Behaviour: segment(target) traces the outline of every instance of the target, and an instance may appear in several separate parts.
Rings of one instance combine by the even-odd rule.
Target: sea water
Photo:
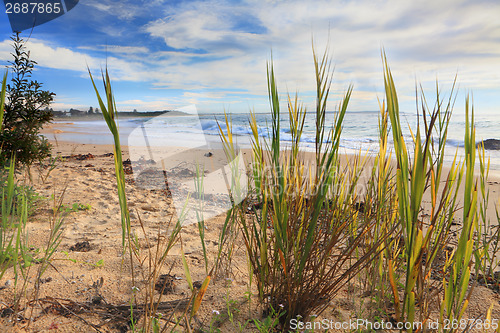
[[[171,116],[167,114],[153,118],[147,117],[125,118],[119,120],[121,143],[129,146],[138,144],[156,146],[168,145],[178,147],[192,147],[201,146],[200,135],[209,147],[220,143],[220,130],[227,132],[224,114],[205,114],[182,116]],[[373,155],[378,152],[380,111],[348,111],[344,118],[339,152],[349,154],[360,152]],[[57,134],[57,140],[81,143],[102,144],[112,144],[112,138],[104,120],[76,120],[66,132]],[[452,116],[448,130],[446,162],[452,163],[456,153],[459,160],[464,158],[465,115],[456,113]],[[488,139],[500,139],[500,117],[494,114],[475,114],[476,142]],[[227,115],[231,122],[231,130],[239,147],[244,148],[251,148],[252,133],[249,123],[251,115],[239,113]],[[316,119],[315,113],[307,113],[305,119],[300,145],[304,151],[315,151]],[[415,114],[402,112],[400,116],[404,137],[411,153],[412,142],[411,131],[416,132],[418,122],[423,127],[423,117]],[[262,140],[270,140],[272,119],[270,113],[255,113],[259,134]],[[292,145],[288,113],[281,113],[280,118],[280,138],[283,148]],[[328,133],[333,126],[336,116],[336,112],[326,112],[324,142],[329,140]],[[491,169],[500,171],[500,151],[488,150],[487,155],[491,160]],[[388,134],[389,149],[393,149],[392,133]],[[432,137],[437,138],[439,133],[434,132]],[[65,122],[71,121],[69,117]]]

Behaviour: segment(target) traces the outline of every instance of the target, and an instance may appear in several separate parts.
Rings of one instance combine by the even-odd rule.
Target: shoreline
[[[45,126],[40,133],[46,137],[50,142],[62,142],[78,144],[82,144],[82,142],[89,144],[113,144],[113,139],[102,117],[89,119],[85,117],[76,117],[73,119],[65,119],[51,123]],[[361,146],[357,148],[341,145],[339,149],[341,154],[350,155],[354,155],[361,151],[362,153],[372,157],[376,155],[377,149],[373,148],[374,142],[365,147]],[[491,158],[490,170],[490,174],[495,176],[495,178],[500,177],[500,150],[486,150],[487,158]],[[452,163],[455,152],[458,152],[458,158],[463,158],[463,147],[451,145],[446,148],[445,159],[445,163]],[[123,146],[127,146],[130,134],[136,128],[126,124],[120,128],[120,140]],[[168,132],[167,135],[168,140],[175,140],[168,146],[179,146],[183,145],[182,140],[175,139],[184,137],[191,138],[193,134],[179,132],[178,135]],[[251,148],[250,136],[240,135],[236,134],[236,140],[242,149],[247,149]],[[204,136],[210,145],[220,145],[220,138],[212,134]],[[303,151],[308,152],[314,152],[310,142],[304,142]],[[120,119],[127,122],[136,119],[145,119],[148,117],[126,117]],[[163,145],[164,141],[161,138],[159,141],[153,140],[152,147],[159,144]],[[479,172],[479,162],[476,158],[476,172]],[[290,141],[283,141],[283,147],[290,145]],[[98,127],[84,122],[95,122]],[[155,139],[157,134],[153,132],[153,139]],[[410,149],[411,144],[408,144],[408,149]],[[478,138],[477,143],[482,142]],[[347,137],[347,141],[352,140]],[[193,146],[188,143],[187,146]]]
[[[214,155],[209,158],[203,155],[209,150],[197,149],[193,149],[187,150],[181,147],[170,147],[174,155],[163,168],[168,172],[176,168],[181,165],[191,165],[191,170],[194,170],[196,164],[200,161],[210,161],[206,168],[206,172],[212,172],[219,168],[224,167],[227,163],[226,157],[222,149],[211,149],[210,152]],[[83,154],[102,155],[112,153],[115,145],[107,144],[78,144],[70,142],[59,141],[53,142],[54,146],[53,150],[58,154],[64,155]],[[490,191],[487,215],[496,225],[496,214],[495,207],[500,207],[500,171],[496,170],[490,170],[486,189]],[[360,184],[364,187],[370,176],[373,164],[374,157],[368,156],[366,159],[365,166],[361,173]],[[251,149],[241,149],[247,167],[251,162],[252,153]],[[123,160],[131,159],[132,165],[136,162],[130,155],[128,146],[122,145]],[[355,157],[355,155],[349,154],[341,154],[340,156],[342,165],[347,165],[347,161]],[[311,152],[302,152],[308,162],[313,163],[315,154]],[[423,204],[430,203],[429,193],[425,192]],[[450,169],[448,166],[443,166],[443,178],[447,175]],[[463,182],[459,191],[459,198],[463,196]],[[397,167],[393,158],[391,161],[393,168]],[[456,217],[461,219],[460,212]],[[478,170],[475,175],[478,176]]]

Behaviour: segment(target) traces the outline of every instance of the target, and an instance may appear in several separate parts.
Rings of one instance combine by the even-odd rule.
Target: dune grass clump
[[[29,243],[28,231],[26,225],[36,206],[41,197],[28,185],[19,183],[16,177],[20,167],[16,162],[16,154],[12,153],[9,159],[9,164],[0,171],[0,279],[12,268],[13,275],[14,298],[10,304],[3,303],[7,309],[12,310],[12,315],[17,316],[20,312],[24,312],[23,316],[27,316],[29,300],[36,304],[38,299],[42,277],[52,263],[53,257],[62,239],[62,229],[64,218],[55,212],[50,221],[49,234],[45,247],[38,249],[32,248]],[[0,96],[0,132],[7,130],[3,127],[4,105],[6,90],[7,73],[4,74]],[[32,267],[36,272],[34,278],[34,287],[31,295],[27,293]],[[25,165],[25,175],[30,175],[30,167]],[[58,208],[63,203],[61,198]],[[31,317],[34,310],[31,306]],[[0,143],[0,153],[3,148]],[[33,268],[34,263],[38,264]]]
[[[451,164],[447,175],[443,175],[443,165],[448,127],[454,102],[453,89],[446,104],[440,96],[440,89],[436,85],[436,101],[432,110],[428,106],[422,91],[420,99],[421,110],[417,110],[422,119],[423,126],[419,120],[415,133],[411,132],[413,143],[413,158],[408,154],[407,145],[404,140],[399,115],[398,97],[390,69],[384,55],[384,75],[387,109],[391,124],[397,165],[395,169],[398,207],[397,218],[403,239],[397,245],[402,247],[402,256],[398,262],[405,269],[403,273],[404,284],[403,299],[399,301],[398,290],[395,280],[390,280],[392,285],[396,317],[397,321],[413,322],[418,321],[425,323],[428,319],[431,311],[429,307],[432,300],[441,297],[437,280],[431,276],[436,268],[434,264],[438,257],[447,257],[440,270],[444,282],[448,279],[447,268],[457,262],[462,262],[462,266],[456,267],[462,279],[452,288],[455,293],[458,285],[467,290],[469,274],[461,274],[470,261],[472,253],[471,243],[459,244],[458,252],[448,254],[451,237],[450,232],[458,205],[458,191],[464,171],[470,178],[474,171],[474,166],[470,164],[470,159],[466,158],[467,163],[465,170],[459,162]],[[471,228],[471,220],[466,220],[462,230],[469,235]],[[449,304],[453,297],[448,289],[443,303]],[[450,319],[457,318],[459,313],[450,313],[452,308],[448,307],[446,312]],[[430,205],[424,206],[424,197],[427,193],[430,198]],[[394,265],[389,265],[388,274],[395,275]],[[426,221],[421,214],[428,211],[429,216]],[[466,131],[466,145],[471,143]],[[463,295],[459,296],[458,304],[463,302]],[[469,213],[468,200],[464,209]]]
[[[364,219],[374,217],[379,221],[369,241],[374,243],[379,237],[379,230],[395,229],[377,258],[370,263],[365,273],[369,280],[364,287],[378,306],[376,316],[391,316],[396,322],[411,323],[422,323],[420,327],[414,324],[407,326],[407,331],[429,331],[428,325],[432,315],[439,315],[439,332],[453,332],[467,328],[468,322],[463,317],[475,284],[472,273],[475,264],[477,273],[481,267],[486,272],[487,262],[491,262],[496,255],[495,242],[496,232],[491,237],[487,231],[486,204],[488,198],[485,189],[488,168],[485,162],[484,149],[480,155],[479,176],[475,177],[475,141],[474,114],[468,96],[465,102],[465,161],[458,161],[457,157],[446,167],[444,161],[448,127],[456,97],[454,93],[455,80],[448,98],[443,98],[439,87],[436,83],[436,99],[433,106],[429,107],[422,88],[417,96],[418,125],[415,131],[409,128],[411,136],[410,144],[405,142],[399,114],[398,96],[393,78],[384,53],[383,57],[384,67],[385,99],[381,106],[380,137],[380,148],[374,164],[365,202]],[[391,155],[387,155],[387,127],[390,123],[394,145],[395,167],[390,166]],[[478,211],[478,180],[482,187],[483,203]],[[456,216],[462,210],[462,223],[457,227]],[[393,212],[386,215],[379,212]],[[463,194],[458,190],[463,186]]]
[[[1,203],[0,220],[0,280],[11,266],[14,271],[14,286],[17,287],[18,279],[26,276],[26,268],[30,266],[31,257],[28,253],[28,247],[26,244],[26,224],[28,216],[28,200],[25,191],[19,191],[15,178],[16,166],[15,156],[12,157],[9,164],[4,170],[0,170],[0,185],[1,189],[0,196]],[[5,73],[2,83],[2,87],[0,95],[0,132],[4,130],[3,126],[4,106],[6,87],[7,73]],[[16,297],[13,307],[16,311],[19,307],[20,299]],[[0,145],[0,152],[2,147]]]
[[[255,115],[251,114],[250,125],[252,131],[251,200],[252,216],[238,215],[250,266],[265,313],[280,319],[280,329],[286,332],[292,319],[308,320],[324,311],[341,288],[356,276],[363,280],[365,292],[379,305],[376,316],[406,323],[423,322],[424,330],[432,315],[438,314],[441,331],[455,332],[454,325],[447,328],[446,323],[461,322],[473,290],[472,281],[474,263],[490,273],[498,244],[494,235],[481,240],[477,237],[487,233],[485,205],[488,201],[485,186],[488,168],[482,151],[479,176],[475,177],[475,144],[474,113],[468,97],[466,101],[465,161],[459,161],[456,156],[451,165],[445,165],[444,160],[448,128],[456,97],[454,93],[456,78],[447,99],[443,96],[436,82],[436,101],[429,107],[422,87],[417,94],[418,121],[416,130],[410,129],[411,143],[405,142],[399,111],[398,94],[384,53],[385,98],[380,107],[379,136],[379,150],[371,166],[360,155],[349,158],[341,165],[338,152],[342,125],[352,91],[350,86],[340,102],[331,130],[325,134],[325,116],[331,78],[326,52],[321,59],[314,54],[317,98],[316,111],[316,133],[314,163],[310,165],[299,147],[306,114],[296,95],[287,99],[291,144],[285,147],[280,140],[280,104],[273,65],[268,65],[268,88],[272,119],[268,141],[260,138]],[[226,117],[227,134],[220,130],[226,150],[233,154],[231,126]],[[364,169],[371,170],[369,179],[364,183],[359,179]],[[478,178],[484,203],[478,205]],[[463,221],[460,227],[454,228],[459,210]],[[394,143],[393,151],[388,150],[390,132]],[[420,331],[415,325],[408,331]],[[465,194],[458,191],[463,185]],[[362,186],[364,193],[357,192]]]
[[[333,297],[373,259],[375,254],[381,250],[385,235],[366,249],[362,255],[355,256],[360,243],[375,226],[375,220],[360,220],[356,209],[357,195],[356,191],[363,162],[357,157],[352,158],[346,166],[340,166],[338,153],[343,122],[353,87],[348,88],[341,102],[331,130],[326,132],[325,116],[331,80],[330,65],[327,52],[320,58],[314,54],[317,91],[315,151],[315,164],[311,164],[300,149],[300,142],[307,110],[299,103],[297,96],[288,98],[288,110],[292,140],[291,147],[284,146],[280,139],[280,103],[273,65],[268,65],[268,88],[272,119],[269,142],[260,137],[255,116],[251,115],[250,126],[253,134],[252,145],[251,187],[254,195],[253,214],[250,220],[242,213],[239,218],[251,268],[254,274],[259,296],[264,305],[264,312],[279,317],[283,331],[289,327],[291,319],[307,320],[313,314],[318,315],[327,308]],[[227,123],[228,132],[220,135],[227,141],[232,137],[231,128]]]

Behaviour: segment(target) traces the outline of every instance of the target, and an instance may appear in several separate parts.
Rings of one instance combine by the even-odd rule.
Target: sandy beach
[[[68,305],[72,302],[86,304],[94,302],[98,305],[129,306],[133,296],[139,304],[145,300],[140,291],[144,290],[148,264],[134,259],[135,278],[131,276],[130,259],[123,257],[120,207],[118,200],[114,164],[113,149],[112,145],[79,144],[52,140],[54,156],[60,156],[53,170],[43,169],[32,173],[33,187],[44,198],[36,208],[27,227],[31,246],[43,248],[48,238],[51,222],[54,216],[64,217],[62,240],[54,256],[54,260],[43,276],[43,283],[40,287],[39,304],[35,307],[33,319],[17,325],[16,330],[30,332],[125,332],[128,326],[117,316],[106,317],[98,312],[84,311],[78,313],[59,311],[52,299],[58,299],[59,303]],[[215,312],[224,313],[229,302],[235,302],[241,311],[238,316],[242,322],[254,318],[261,318],[261,311],[254,295],[249,303],[244,293],[256,293],[255,286],[249,287],[247,256],[243,241],[238,238],[231,263],[211,281],[196,320],[205,327],[210,327]],[[158,239],[166,239],[173,226],[168,222],[177,215],[171,197],[165,188],[142,188],[137,185],[132,173],[126,172],[126,191],[130,209],[132,228],[140,245],[139,258],[145,259],[150,250],[154,252]],[[172,277],[173,288],[161,298],[163,302],[184,300],[191,295],[185,276],[178,242],[169,253],[160,273]],[[197,224],[184,226],[181,232],[182,244],[193,280],[200,284],[207,275]],[[349,319],[362,309],[362,303],[366,296],[360,295],[354,285],[342,291],[321,317],[340,321]],[[500,297],[496,291],[477,285],[466,313],[466,317],[473,318],[485,315],[490,305],[494,303],[493,316],[500,319]],[[217,254],[219,237],[225,218],[224,213],[205,221],[205,242],[210,268]],[[488,182],[490,193],[490,208],[487,215],[496,220],[494,205],[498,200],[500,192],[500,178],[497,171],[492,171]],[[0,282],[0,298],[4,304],[13,299],[12,272],[8,272]],[[45,128],[45,135],[57,134],[61,131],[71,131],[71,122]],[[225,157],[222,151],[211,151],[211,156],[199,155],[207,160],[223,163]],[[173,166],[180,165],[191,157],[180,154],[171,162]],[[232,332],[233,328],[226,318],[221,325],[220,332]],[[35,265],[28,280],[27,293],[33,291]],[[62,200],[63,212],[54,215],[54,207],[58,206],[58,200]],[[251,322],[243,332],[256,332],[256,327]],[[0,325],[0,331],[12,332],[12,326]],[[127,147],[123,147],[123,160],[127,160],[129,156]],[[177,171],[192,177],[188,167]],[[249,160],[251,151],[243,151],[244,156]]]
[[[62,204],[69,209],[64,215],[63,236],[55,256],[54,267],[49,268],[45,275],[46,282],[41,286],[40,299],[46,296],[87,303],[96,293],[95,283],[103,277],[103,285],[99,292],[107,304],[120,305],[129,305],[134,286],[130,274],[130,264],[122,255],[120,211],[117,195],[112,146],[80,145],[58,142],[53,151],[63,157],[64,161],[60,161],[44,182],[34,176],[34,186],[41,196],[52,198],[57,202],[62,196]],[[153,250],[158,238],[166,238],[171,228],[168,223],[175,215],[171,200],[164,190],[152,190],[135,188],[133,176],[128,174],[126,180],[132,227],[137,235],[142,255],[146,256],[146,251]],[[215,279],[207,292],[199,319],[209,324],[213,310],[222,311],[225,307],[225,296],[240,302],[248,289],[245,252],[243,248],[237,248],[233,260],[233,265],[224,278]],[[204,281],[206,274],[197,225],[184,226],[181,234],[184,252],[194,281]],[[163,297],[162,301],[175,301],[191,296],[181,262],[179,243],[171,251],[161,272],[175,277],[173,290]],[[75,316],[64,317],[56,313],[41,316],[30,323],[28,331],[45,331],[57,327],[56,332],[87,332],[93,329]],[[28,227],[32,247],[43,247],[48,238],[48,232],[55,203],[52,199],[46,199],[38,206]],[[219,216],[206,222],[205,234],[207,251],[211,266],[217,250],[217,243],[225,216]],[[138,276],[135,285],[139,290],[145,289],[142,277],[146,273],[138,263],[135,269]],[[0,298],[5,302],[13,298],[13,288],[3,288],[0,292]],[[104,332],[121,331],[123,323],[110,324],[100,329]],[[9,287],[12,283],[12,275],[6,274],[0,283]],[[86,320],[98,323],[104,319],[90,314]],[[139,215],[145,231],[140,228]],[[81,208],[71,209],[76,204]],[[4,332],[12,332],[10,327]],[[29,293],[33,286],[28,286]],[[40,304],[45,308],[48,304]],[[27,327],[27,323],[19,327]],[[36,266],[31,273],[35,273]]]

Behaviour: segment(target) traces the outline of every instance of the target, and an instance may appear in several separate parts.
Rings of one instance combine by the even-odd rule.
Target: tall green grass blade
[[[2,184],[1,220],[0,233],[0,279],[2,278],[6,271],[12,264],[16,265],[15,259],[17,258],[18,249],[15,245],[16,234],[16,230],[15,226],[16,222],[14,219],[16,214],[15,213],[16,209],[14,200],[15,200],[14,190],[15,182],[14,178],[15,166],[15,157],[10,162],[6,185]]]
[[[122,238],[122,248],[125,252],[126,238],[130,238],[131,227],[130,220],[130,214],[128,208],[127,200],[125,192],[125,179],[123,167],[122,154],[119,134],[117,120],[117,109],[112,91],[110,77],[107,69],[102,76],[106,100],[107,104],[104,103],[94,81],[90,70],[88,70],[96,96],[104,118],[113,136],[114,144],[114,153],[115,169],[119,201],[121,212]]]
[[[181,257],[185,274],[188,285],[191,291],[193,291],[194,290],[193,285],[191,274],[189,268],[185,255],[182,243],[182,240],[181,243]]]
[[[0,93],[0,132],[3,128],[3,126],[4,110],[6,92],[6,88],[7,76],[8,72],[6,71],[3,77],[2,83],[2,87]],[[1,145],[0,148],[1,150]]]

